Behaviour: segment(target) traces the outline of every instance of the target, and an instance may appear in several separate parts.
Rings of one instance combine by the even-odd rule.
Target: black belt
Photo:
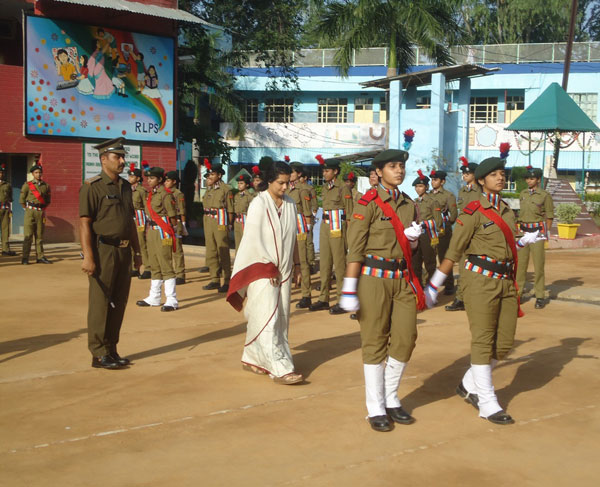
[[[323,214],[323,219],[324,221],[328,221],[329,219],[329,215],[327,214]],[[342,222],[343,221],[346,220],[346,216],[344,213],[341,217]]]
[[[475,255],[468,255],[467,260],[472,263],[486,270],[500,274],[511,274],[513,266],[513,262],[509,261],[507,264],[495,263],[479,257]]]
[[[38,208],[41,209],[45,208],[45,205],[34,204],[27,202],[26,203],[26,207],[34,208]]]
[[[544,227],[540,225],[535,227],[529,228],[524,227],[522,223],[520,226],[520,228],[521,230],[526,233],[531,233],[535,232],[539,230],[539,231],[543,232]]]
[[[204,214],[209,215],[217,215],[217,210],[206,210],[205,208],[204,213]]]
[[[121,240],[121,239],[102,236],[99,236],[99,242],[105,244],[110,245],[115,247],[124,248],[129,247],[130,241],[128,240]]]
[[[404,258],[399,261],[384,261],[367,257],[366,256],[363,265],[365,266],[394,272],[399,271],[403,271],[407,269],[406,261]]]

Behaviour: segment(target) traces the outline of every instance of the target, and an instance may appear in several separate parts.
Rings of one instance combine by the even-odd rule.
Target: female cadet
[[[242,174],[237,179],[238,192],[234,195],[233,202],[234,224],[234,235],[236,252],[239,247],[242,237],[249,205],[256,194],[249,191],[251,184],[251,180],[249,174]]]
[[[425,292],[429,308],[437,302],[437,289],[452,271],[452,267],[465,253],[467,258],[464,265],[466,272],[461,274],[464,302],[471,330],[471,365],[457,388],[457,393],[468,402],[479,409],[479,416],[497,424],[510,424],[515,422],[502,408],[497,401],[492,381],[492,368],[507,355],[513,345],[517,316],[521,315],[514,278],[517,265],[517,246],[522,247],[542,239],[537,232],[531,233],[520,239],[516,246],[514,241],[515,222],[512,210],[501,200],[500,195],[505,183],[504,159],[494,157],[484,160],[475,170],[475,179],[482,188],[480,198],[466,206],[458,219],[450,245],[443,261],[434,274]]]
[[[397,189],[405,177],[405,164],[409,152],[389,149],[378,154],[373,161],[380,181],[377,187],[368,191],[354,207],[349,232],[349,250],[340,306],[347,311],[357,311],[360,325],[368,420],[372,428],[377,431],[388,431],[393,428],[390,420],[402,424],[410,424],[415,420],[402,408],[397,392],[404,369],[411,356],[417,338],[416,321],[417,309],[425,308],[425,296],[412,268],[411,253],[417,246],[422,229],[416,222],[416,208],[414,202],[404,193]]]
[[[138,239],[142,256],[142,260],[144,268],[144,271],[141,275],[138,270],[132,267],[132,276],[136,276],[140,279],[150,279],[151,275],[146,239],[146,220],[145,205],[147,198],[147,192],[142,183],[143,175],[141,169],[135,167],[135,163],[131,163],[128,172],[128,180],[131,185],[132,197],[135,213],[134,219],[137,231]],[[145,171],[150,168],[146,160],[142,160],[142,165]]]

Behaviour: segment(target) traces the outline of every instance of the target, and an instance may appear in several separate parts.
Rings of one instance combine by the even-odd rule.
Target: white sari
[[[241,311],[244,298],[248,298],[244,311],[248,323],[242,362],[262,369],[277,378],[295,371],[288,342],[289,314],[293,265],[293,253],[297,235],[296,213],[296,205],[290,197],[284,196],[279,217],[277,207],[268,192],[264,191],[251,201],[248,211],[243,235],[235,260],[227,300],[236,310]],[[269,280],[276,277],[280,284],[274,287]]]

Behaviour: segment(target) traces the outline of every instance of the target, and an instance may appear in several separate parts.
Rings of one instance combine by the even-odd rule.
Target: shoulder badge
[[[101,180],[102,179],[101,175],[98,175],[91,178],[85,180],[85,183],[90,185],[96,182]]]
[[[409,201],[413,201],[411,197],[407,194],[404,192],[402,192],[403,197]]]
[[[347,194],[343,196],[347,199],[351,199],[352,197],[352,195],[351,194]]]
[[[366,206],[377,197],[377,192],[375,189],[371,189],[366,193],[359,199],[358,203],[364,206]]]
[[[478,201],[471,201],[463,210],[463,212],[469,215],[471,215],[477,211],[481,205],[482,204]]]

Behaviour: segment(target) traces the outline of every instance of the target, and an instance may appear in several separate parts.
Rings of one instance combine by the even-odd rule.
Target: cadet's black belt
[[[407,269],[407,265],[405,259],[397,260],[381,260],[373,258],[367,256],[364,260],[363,265],[368,267],[395,272],[399,271],[403,271]]]
[[[323,216],[323,220],[325,221],[329,221],[330,218],[328,214],[324,213]],[[341,218],[342,221],[346,220],[346,215],[342,213]]]
[[[530,233],[534,232],[539,230],[540,232],[544,233],[545,228],[545,224],[542,220],[542,222],[527,223],[521,222],[520,224],[520,228],[523,232]]]
[[[487,257],[483,258],[482,256],[472,255],[468,255],[467,260],[471,263],[485,270],[499,274],[510,274],[512,270],[513,265],[513,261],[501,262],[491,258]]]
[[[204,212],[204,214],[209,215],[217,215],[217,213],[218,213],[216,209],[205,209]]]
[[[109,245],[116,247],[123,248],[129,247],[130,240],[122,240],[115,238],[107,237],[103,236],[99,236],[99,242],[104,244]]]
[[[45,208],[45,205],[38,204],[27,202],[26,203],[26,207],[28,208],[41,210],[41,209]]]

